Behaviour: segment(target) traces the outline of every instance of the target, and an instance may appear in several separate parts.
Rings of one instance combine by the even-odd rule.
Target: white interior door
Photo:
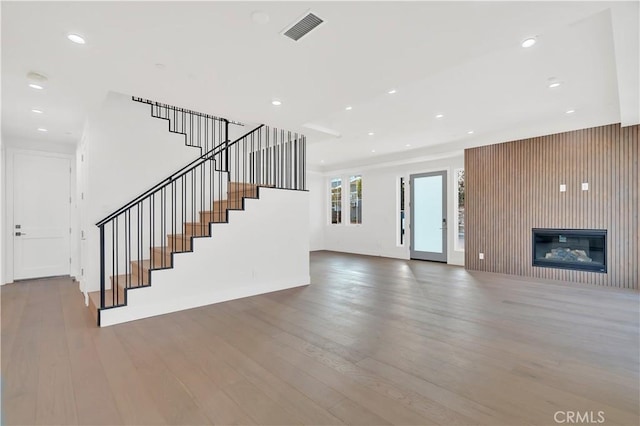
[[[443,262],[447,262],[447,246],[446,195],[446,171],[411,175],[411,240],[410,257],[414,259],[427,260]]]
[[[70,220],[70,159],[50,156],[16,153],[14,157],[13,180],[14,221],[13,226],[14,256],[14,279],[22,279],[62,275],[68,275],[70,271],[70,242],[69,238]]]

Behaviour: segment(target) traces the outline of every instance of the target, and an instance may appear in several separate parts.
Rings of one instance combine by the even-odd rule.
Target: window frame
[[[348,179],[349,185],[349,191],[347,195],[349,208],[349,218],[348,225],[362,225],[363,221],[362,207],[363,195],[363,188],[362,186],[363,178],[361,173],[357,174],[350,174]],[[352,179],[359,179],[360,183],[359,198],[357,198],[357,202],[359,206],[359,222],[353,222],[353,211],[354,207],[352,204],[352,186],[353,184]],[[358,207],[356,207],[356,214],[358,210]],[[356,194],[358,191],[356,188]]]
[[[343,186],[344,178],[341,176],[336,176],[329,179],[328,189],[329,195],[329,200],[328,207],[329,211],[328,218],[328,224],[336,226],[343,225],[343,215],[344,195]],[[334,214],[334,188],[333,183],[339,180],[340,196],[335,202],[339,205],[339,216],[338,221],[334,223],[333,218],[334,220],[333,212]]]
[[[453,169],[454,191],[454,228],[453,232],[454,246],[454,251],[461,252],[465,252],[466,229],[464,212],[462,217],[463,223],[464,234],[463,243],[460,247],[458,234],[459,232],[460,212],[459,211],[460,206],[459,203],[459,173],[463,172],[465,181],[464,186],[465,206],[466,204],[466,178],[465,169],[462,167]]]

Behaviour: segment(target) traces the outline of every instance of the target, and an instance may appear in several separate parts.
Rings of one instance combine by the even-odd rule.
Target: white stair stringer
[[[305,191],[284,190],[269,188],[259,188],[259,199],[244,198],[244,210],[229,211],[228,223],[212,223],[212,237],[194,238],[192,253],[175,253],[173,269],[151,271],[151,286],[127,291],[127,305],[100,311],[100,326],[106,326],[264,293],[310,284],[309,265],[309,193]]]

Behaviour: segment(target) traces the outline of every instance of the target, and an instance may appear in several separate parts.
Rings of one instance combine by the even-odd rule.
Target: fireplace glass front
[[[580,270],[599,272],[606,272],[606,230],[568,229],[549,229],[533,228],[532,233],[532,244],[533,266]]]

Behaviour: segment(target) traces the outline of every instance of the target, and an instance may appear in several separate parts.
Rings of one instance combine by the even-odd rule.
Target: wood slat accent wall
[[[467,269],[625,288],[638,289],[640,280],[640,172],[639,125],[622,128],[616,124],[599,127],[481,147],[465,150],[466,199],[465,204],[465,264]],[[531,228],[582,228],[607,230],[607,273],[562,270],[532,266]],[[581,191],[581,182],[589,182],[589,191]],[[560,184],[566,184],[567,190],[562,194],[559,189]],[[479,260],[479,252],[484,253],[485,259]]]

